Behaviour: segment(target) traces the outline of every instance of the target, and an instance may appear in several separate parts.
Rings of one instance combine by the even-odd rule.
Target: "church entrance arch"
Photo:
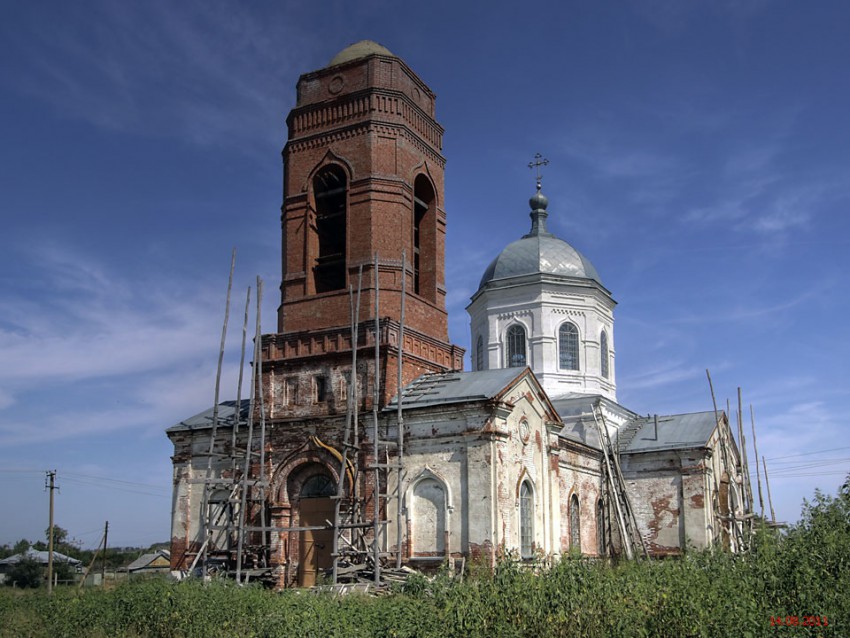
[[[298,527],[304,528],[326,526],[328,521],[333,521],[335,508],[333,497],[337,492],[336,482],[325,468],[318,464],[309,464],[292,476],[289,482],[290,501],[296,506]],[[332,566],[333,529],[307,529],[298,533],[298,585],[302,587],[311,587],[315,585],[319,574]]]

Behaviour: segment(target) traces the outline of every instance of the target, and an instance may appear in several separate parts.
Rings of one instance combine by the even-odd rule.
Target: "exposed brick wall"
[[[434,119],[434,93],[399,59],[386,56],[372,56],[301,76],[298,85],[298,103],[287,119],[289,138],[284,150],[283,259],[282,301],[279,313],[278,332],[291,332],[346,326],[350,314],[347,290],[315,293],[312,270],[316,258],[315,209],[310,179],[322,165],[335,164],[346,173],[348,182],[347,265],[349,282],[357,288],[358,270],[364,265],[362,308],[371,309],[374,296],[373,258],[379,254],[381,314],[399,320],[402,249],[407,253],[405,324],[440,341],[447,342],[444,263],[445,252],[444,159],[441,154],[442,128]],[[419,174],[429,180],[435,192],[434,213],[427,215],[422,235],[427,285],[420,296],[413,294],[413,184]]]

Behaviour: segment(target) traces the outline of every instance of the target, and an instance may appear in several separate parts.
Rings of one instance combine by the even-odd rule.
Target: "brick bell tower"
[[[362,293],[360,302],[357,383],[363,408],[371,407],[375,368],[374,297],[374,259],[378,257],[380,352],[377,371],[381,379],[380,405],[386,404],[397,392],[398,340],[401,316],[402,278],[406,282],[403,361],[403,383],[408,383],[423,373],[462,369],[464,350],[448,342],[444,271],[446,214],[444,208],[444,158],[441,154],[443,128],[435,121],[435,95],[402,60],[377,43],[363,40],[344,49],[325,68],[302,75],[297,84],[297,104],[287,117],[288,139],[283,151],[282,260],[281,303],[278,312],[278,333],[262,337],[265,385],[271,420],[339,415],[345,412],[351,366],[351,312],[349,284],[357,291],[359,270],[362,266]],[[406,269],[402,273],[402,251],[406,252]]]

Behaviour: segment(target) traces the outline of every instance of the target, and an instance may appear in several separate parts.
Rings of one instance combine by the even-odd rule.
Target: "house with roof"
[[[121,568],[120,571],[127,571],[129,578],[140,576],[155,575],[167,575],[170,571],[170,550],[161,549],[154,552],[144,553],[125,567]]]
[[[37,562],[46,570],[49,562],[49,552],[44,550],[36,550],[30,547],[26,552],[13,555],[0,560],[0,584],[5,583],[9,570],[19,563],[24,560],[31,560]],[[79,569],[83,563],[79,560],[59,552],[53,551],[53,558],[54,564],[66,564],[75,569]]]

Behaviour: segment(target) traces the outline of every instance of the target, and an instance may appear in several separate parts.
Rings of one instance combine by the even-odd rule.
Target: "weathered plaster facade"
[[[376,43],[362,42],[345,49],[327,67],[300,77],[297,104],[287,119],[289,137],[283,152],[282,273],[277,332],[260,337],[258,393],[263,402],[222,403],[217,410],[216,444],[209,455],[214,409],[192,417],[167,430],[173,444],[172,569],[188,569],[206,541],[209,557],[233,567],[237,537],[215,521],[245,519],[247,564],[274,568],[279,586],[312,585],[331,561],[330,521],[341,481],[347,508],[358,508],[364,519],[392,520],[400,498],[402,520],[378,528],[382,551],[419,567],[462,555],[492,560],[503,550],[528,560],[577,552],[587,556],[607,556],[621,547],[594,413],[619,450],[628,493],[638,518],[638,529],[654,554],[668,555],[718,542],[734,547],[727,514],[741,511],[737,453],[725,419],[703,413],[662,417],[660,426],[616,403],[613,298],[586,257],[545,229],[548,202],[539,190],[531,200],[532,231],[506,248],[487,269],[470,305],[473,372],[462,372],[464,351],[448,341],[444,277],[446,213],[443,190],[442,129],[435,119],[435,95],[401,60]],[[401,374],[404,438],[403,473],[365,470],[376,465],[389,468],[398,460],[389,448],[376,459],[372,450],[375,419],[380,439],[396,440],[399,365]],[[349,288],[363,288],[355,338],[352,334]],[[356,462],[341,469],[348,413],[357,432],[347,457]],[[235,497],[234,481],[246,467],[250,478],[245,497]],[[263,420],[263,440],[254,433],[249,451],[248,432]]]

